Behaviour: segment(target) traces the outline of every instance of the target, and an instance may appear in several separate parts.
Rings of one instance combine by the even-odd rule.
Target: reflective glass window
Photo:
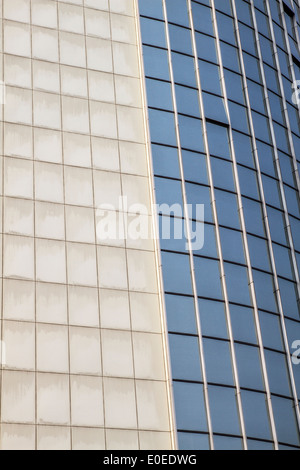
[[[197,329],[196,328],[195,310],[194,303],[194,298],[190,297],[181,296],[175,295],[166,295],[165,298],[167,317],[168,329],[170,331],[188,334],[196,334]]]
[[[172,371],[172,375],[173,379],[197,381],[201,381],[202,377],[199,353],[199,345],[198,338],[182,335],[169,334],[169,341]]]
[[[191,276],[190,269],[189,256],[185,255],[170,253],[162,252],[163,274],[165,291],[171,293],[177,293],[191,295],[192,293]]]
[[[207,427],[206,414],[204,402],[203,387],[201,384],[178,382],[174,382],[173,384],[175,407],[177,426],[178,430],[207,431]]]
[[[289,382],[287,366],[285,355],[283,354],[268,350],[265,350],[265,356],[267,368],[269,382],[271,393],[288,396],[292,395],[291,394],[290,384]]]
[[[259,351],[257,347],[240,344],[235,344],[235,350],[238,369],[240,384],[241,387],[249,389],[264,390],[264,389]]]
[[[233,377],[231,357],[230,348],[229,342],[212,339],[204,338],[203,343],[204,353],[206,368],[207,379],[209,383],[212,383],[228,385],[233,385]]]
[[[267,404],[266,397],[264,394],[247,391],[242,390],[241,394],[244,416],[246,431],[248,437],[254,437],[262,439],[271,440],[272,438],[270,427],[270,422],[267,408]]]
[[[276,428],[279,442],[288,443],[299,446],[300,442],[299,437],[299,432],[297,428],[297,425],[294,407],[294,403],[290,400],[279,397],[272,396],[272,402],[273,410],[275,421]]]
[[[249,282],[247,274],[247,270],[245,267],[228,263],[224,263],[226,284],[228,293],[229,301],[238,303],[246,305],[251,305],[250,295],[249,290]]]
[[[227,434],[240,435],[240,426],[238,412],[237,410],[236,393],[235,389],[220,387],[213,386],[209,386],[208,389],[213,431],[217,433],[223,433]]]
[[[197,290],[198,296],[206,297],[214,299],[222,299],[222,293],[220,277],[219,262],[214,260],[206,259],[204,258],[194,257],[195,271]]]
[[[226,317],[225,312],[225,306],[223,302],[218,302],[209,300],[199,299],[199,312],[202,331],[203,335],[217,338],[228,339],[228,334]]]
[[[248,343],[253,344],[257,344],[257,339],[255,323],[254,314],[253,310],[251,308],[230,304],[230,314],[234,340]]]

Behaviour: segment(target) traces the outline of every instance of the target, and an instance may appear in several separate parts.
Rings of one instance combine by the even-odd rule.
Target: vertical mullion
[[[60,131],[61,135],[62,155],[62,160],[61,164],[62,168],[63,184],[63,205],[64,227],[64,243],[65,249],[66,289],[67,320],[68,356],[68,381],[69,403],[69,420],[70,442],[70,449],[72,450],[73,445],[72,406],[72,395],[71,374],[71,370],[70,363],[71,365],[70,348],[70,325],[69,302],[69,284],[68,280],[69,276],[68,269],[68,245],[67,238],[66,215],[65,179],[66,179],[65,174],[66,173],[64,153],[64,143],[63,120],[63,106],[62,83],[62,70],[60,41],[61,41],[60,21],[59,4],[56,0],[57,16],[57,25],[58,47],[58,58],[59,80],[59,89],[60,109],[61,127]]]
[[[1,117],[2,122],[1,126],[1,167],[2,171],[1,182],[2,190],[1,197],[1,205],[2,209],[1,220],[2,231],[1,240],[1,305],[0,328],[0,427],[2,422],[2,408],[3,386],[3,369],[6,365],[3,363],[5,348],[3,341],[3,323],[4,307],[3,303],[4,299],[4,232],[4,165],[4,105],[5,104],[0,102],[0,107],[2,116]],[[2,39],[1,62],[1,66],[2,70],[1,75],[1,80],[4,85],[4,31],[3,10],[4,12],[3,0],[0,5],[1,11],[1,31]],[[0,450],[2,446],[1,443],[1,428],[0,431]],[[3,94],[1,95],[4,96],[5,90],[2,90]]]

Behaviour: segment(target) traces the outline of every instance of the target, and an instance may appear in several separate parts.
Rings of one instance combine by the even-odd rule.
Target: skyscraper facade
[[[297,0],[1,0],[1,7],[1,200],[0,449],[169,449],[300,450],[300,285],[299,280],[300,246],[299,166],[300,160],[299,110],[300,106],[300,6]]]

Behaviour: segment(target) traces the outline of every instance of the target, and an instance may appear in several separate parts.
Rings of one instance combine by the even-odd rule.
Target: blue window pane
[[[202,89],[205,91],[211,92],[216,94],[221,95],[220,80],[220,71],[218,66],[201,60],[198,61],[199,67],[200,77]]]
[[[253,310],[251,308],[234,305],[231,304],[230,307],[231,320],[234,340],[248,343],[257,344],[257,339],[255,323],[254,314]]]
[[[166,0],[167,12],[168,17],[168,21],[171,22],[185,26],[189,26],[188,10],[186,0]]]
[[[240,21],[242,21],[250,26],[253,26],[253,22],[252,22],[250,5],[247,3],[243,1],[239,2],[237,2],[236,8],[237,12],[237,16]]]
[[[199,343],[197,338],[189,336],[169,334],[169,341],[172,370],[172,375],[173,379],[183,380],[198,381],[202,380],[199,352]]]
[[[214,449],[217,451],[222,451],[239,450],[243,450],[243,444],[242,439],[226,436],[214,436]]]
[[[246,305],[251,305],[250,295],[249,288],[249,282],[246,268],[241,266],[236,265],[229,263],[224,263],[226,284],[228,293],[229,301],[238,303]]]
[[[185,114],[199,118],[200,118],[200,111],[199,104],[198,91],[193,89],[178,85],[176,85],[175,89],[176,95],[177,109],[179,113]]]
[[[205,407],[204,403],[203,386],[199,384],[175,382],[173,384],[175,407],[177,426],[178,430],[185,430],[205,432],[207,431],[207,421]]]
[[[214,386],[209,386],[208,389],[212,423],[213,431],[216,433],[223,433],[227,434],[240,435],[240,426],[236,398],[236,392],[234,389]]]
[[[144,66],[145,70],[145,75],[151,77],[166,80],[170,80],[169,68],[168,55],[166,50],[156,48],[148,46],[144,46],[143,49]]]
[[[274,179],[264,175],[262,175],[262,178],[266,203],[276,207],[280,209],[282,208],[280,195],[279,194],[279,186],[278,181]]]
[[[193,291],[192,290],[189,257],[186,255],[177,254],[162,252],[163,275],[164,279],[164,283],[165,291],[171,293],[177,293],[191,295]]]
[[[258,348],[251,346],[239,344],[235,344],[235,348],[238,370],[239,374],[240,386],[244,388],[259,390],[264,390],[264,387],[262,377],[260,357]]]
[[[164,15],[163,14],[162,4],[162,0],[151,0],[151,3],[147,0],[139,0],[139,11],[141,15],[149,16],[154,18],[163,19]]]
[[[202,32],[213,36],[214,34],[214,30],[212,21],[212,17],[211,8],[209,8],[203,5],[197,4],[199,3],[192,2],[192,10],[194,23],[194,27],[196,31]]]
[[[218,258],[216,242],[215,226],[208,224],[204,224],[204,243],[202,248],[198,250],[194,250],[194,254],[198,255],[211,257],[214,258]],[[192,225],[194,232],[198,229],[193,226]]]
[[[183,150],[182,155],[183,165],[185,180],[188,181],[208,185],[207,164],[205,155],[194,152],[187,151]]]
[[[251,105],[251,108],[264,114],[266,113],[266,110],[264,102],[264,90],[262,86],[255,83],[250,80],[247,81],[247,82],[249,97]]]
[[[245,221],[247,232],[265,237],[265,232],[263,222],[263,216],[262,211],[261,204],[252,200],[243,197],[243,206]]]
[[[294,246],[296,250],[300,251],[300,221],[292,217],[290,217],[290,222],[292,231]]]
[[[254,167],[253,155],[252,150],[252,145],[250,137],[246,135],[233,131],[233,139],[235,151],[236,158],[237,162],[246,165],[250,167]]]
[[[217,19],[219,34],[220,39],[232,44],[235,44],[235,26],[232,18],[227,17],[229,16],[224,15],[221,13],[217,12]]]
[[[195,272],[198,296],[215,299],[223,299],[222,293],[220,277],[219,262],[212,260],[196,257],[194,257],[195,268]]]
[[[228,99],[239,102],[241,104],[245,104],[243,88],[243,84],[241,75],[233,72],[226,69],[224,69],[224,73],[226,85],[226,87]]]
[[[171,88],[171,84],[169,83],[151,79],[146,79],[147,96],[148,104],[151,107],[158,108],[166,110],[173,111],[173,105]]]
[[[166,178],[155,177],[156,196],[156,200],[160,207],[158,208],[160,213],[167,215],[173,214],[177,216],[182,217],[183,213],[182,206],[183,208],[182,195],[182,187],[180,181],[165,179]],[[164,208],[165,203],[168,205]],[[170,207],[174,204],[174,208]]]
[[[269,382],[271,393],[279,394],[280,395],[291,396],[291,391],[286,359],[285,355],[283,354],[267,350],[265,350],[265,356],[267,367]]]
[[[232,11],[231,4],[230,0],[215,0],[215,4],[216,8],[217,9],[224,12],[225,13],[229,14],[227,15],[232,15]]]
[[[279,243],[286,245],[287,243],[286,233],[285,228],[285,223],[283,214],[281,211],[274,209],[270,207],[267,207],[268,217],[271,235],[272,240]]]
[[[268,246],[266,240],[256,237],[248,235],[248,243],[250,254],[251,263],[253,267],[264,270],[270,272],[271,269]]]
[[[174,78],[175,83],[178,83],[195,88],[197,86],[196,83],[195,70],[194,59],[190,57],[174,52],[172,52],[172,63]]]
[[[273,148],[269,145],[266,144],[262,142],[257,141],[256,143],[259,160],[260,166],[261,171],[266,173],[274,177],[276,176],[275,169],[274,155]]]
[[[228,136],[228,132],[226,127],[225,127],[210,123],[207,123],[207,134],[210,153],[212,155],[218,156],[223,158],[230,159],[229,143]]]
[[[196,32],[195,35],[197,47],[197,50],[198,58],[210,61],[214,63],[217,63],[216,49],[215,43],[215,39],[211,37]]]
[[[280,94],[279,82],[277,73],[275,69],[266,64],[264,64],[264,69],[267,86],[269,89],[279,94]]]
[[[250,169],[240,166],[238,166],[238,171],[241,191],[242,195],[250,197],[259,200],[258,186],[257,179],[257,173],[254,171]]]
[[[231,355],[229,342],[222,341],[211,339],[204,338],[203,341],[204,355],[206,367],[207,381],[211,383],[229,385],[234,385]]]
[[[270,130],[268,118],[259,114],[254,111],[252,111],[252,116],[253,122],[256,138],[260,139],[266,143],[270,143]]]
[[[268,17],[260,11],[257,8],[255,11],[257,23],[258,30],[260,33],[267,34],[269,31]],[[261,7],[263,8],[263,4]]]
[[[221,41],[220,43],[222,56],[223,63],[224,67],[228,68],[233,71],[239,73],[241,72],[238,54],[238,50],[237,48],[230,45]]]
[[[259,40],[261,45],[261,49],[263,61],[271,66],[275,66],[276,64],[274,58],[274,52],[272,42],[263,36],[259,34]]]
[[[241,394],[244,417],[247,437],[253,437],[258,439],[262,439],[271,440],[272,438],[270,428],[270,423],[267,408],[266,396],[263,394],[247,391],[242,391]]]
[[[194,300],[192,297],[188,297],[172,295],[166,295],[165,298],[167,317],[168,330],[174,332],[189,334],[196,334],[197,332],[195,314]]]
[[[222,225],[227,226],[233,228],[240,229],[240,223],[239,216],[237,208],[237,199],[235,194],[228,193],[220,190],[215,190],[216,197],[216,201],[219,223]]]
[[[202,93],[203,101],[204,105],[205,115],[208,119],[212,119],[220,122],[227,123],[228,123],[228,121],[224,105],[224,101],[223,98],[204,92]]]
[[[285,315],[294,318],[298,320],[300,319],[299,306],[299,301],[296,288],[296,284],[280,278],[278,279],[279,283],[280,293],[282,304],[283,310]]]
[[[149,18],[145,18],[141,17],[140,21],[142,36],[142,40],[144,44],[146,44],[164,48],[166,46],[165,27],[165,23],[160,21],[154,20]]]
[[[280,123],[280,124],[285,125],[285,120],[283,112],[283,108],[282,99],[278,96],[271,92],[268,93],[269,96],[269,100],[271,109],[272,118]]]
[[[272,402],[274,415],[277,434],[279,442],[299,446],[300,442],[299,437],[299,432],[297,428],[297,425],[293,402],[280,397],[272,397]]]
[[[288,212],[296,217],[300,218],[299,199],[299,195],[298,191],[288,187],[289,186],[284,185],[284,188],[286,199],[288,210]]]
[[[226,161],[212,157],[211,160],[211,165],[214,183],[214,187],[228,190],[233,192],[236,190],[233,175],[233,171],[231,162]]]
[[[228,339],[228,333],[226,317],[225,312],[225,306],[223,302],[219,302],[199,299],[199,311],[201,327],[203,335],[217,338]]]
[[[277,274],[280,276],[286,277],[292,279],[293,279],[293,276],[291,262],[291,253],[289,249],[276,244],[273,244],[273,250],[275,259]]]
[[[202,121],[194,118],[181,115],[179,115],[179,129],[182,149],[183,148],[190,150],[198,151],[203,153],[204,149],[202,133]]]
[[[192,205],[194,211],[197,204],[204,204],[204,218],[206,222],[212,222],[211,200],[210,189],[207,187],[190,183],[187,183],[186,186],[187,200],[188,204]]]
[[[239,25],[239,29],[242,46],[243,50],[248,52],[254,55],[257,55],[255,36],[253,29],[246,26],[240,23]],[[244,5],[244,2],[240,2],[243,3]]]
[[[257,59],[250,55],[246,53],[244,54],[243,55],[246,73],[247,78],[249,78],[259,83],[261,83],[261,78],[259,62]]]
[[[284,350],[283,345],[282,335],[280,321],[279,317],[275,315],[272,315],[268,313],[260,311],[259,314],[260,324],[262,335],[263,343],[265,347],[282,351]]]
[[[173,146],[177,145],[175,130],[175,126],[174,117],[173,113],[166,112],[149,109],[149,117],[151,138],[154,143],[160,143]]]
[[[236,130],[243,132],[247,134],[249,131],[248,118],[247,114],[246,109],[245,107],[235,103],[229,101],[228,106],[229,104],[229,108],[230,114],[232,127]]]
[[[169,24],[170,45],[173,52],[174,51],[180,52],[191,55],[193,54],[191,40],[191,34],[190,30],[177,26]]]
[[[152,144],[152,153],[154,170],[154,174],[156,175],[179,179],[180,175],[178,155],[178,148],[168,147]]]
[[[287,445],[283,445],[279,444],[279,451],[299,451],[299,447],[292,447]]]
[[[277,304],[275,298],[275,293],[274,295],[275,290],[272,276],[253,269],[253,274],[256,297],[257,303],[259,308],[271,311],[277,313]]]
[[[247,444],[249,452],[250,451],[270,451],[274,450],[274,445],[271,443],[267,442],[248,439]]]
[[[223,256],[224,260],[236,262],[245,264],[244,248],[242,238],[242,233],[238,231],[231,230],[226,228],[220,227],[220,233],[221,241]]]
[[[284,152],[289,153],[291,152],[290,148],[287,131],[286,128],[274,122],[273,123],[273,124],[277,146],[277,147]]]
[[[293,172],[294,172],[293,163],[292,159],[287,155],[281,152],[279,152],[279,156],[281,172],[283,181],[286,183],[292,185],[290,186],[295,186],[295,180]]]
[[[208,435],[203,434],[191,433],[187,433],[179,432],[178,435],[178,444],[179,450],[210,450],[209,438]]]
[[[188,251],[188,242],[186,232],[186,227],[185,220],[181,218],[177,217],[172,217],[164,216],[160,215],[158,221],[160,240],[161,241],[160,246],[162,250],[173,251],[185,253],[189,252]]]

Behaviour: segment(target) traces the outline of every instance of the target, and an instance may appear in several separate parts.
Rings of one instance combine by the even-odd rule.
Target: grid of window
[[[299,76],[299,5],[296,1],[256,0],[139,0],[150,131],[157,204],[181,204],[188,240],[161,240],[162,260],[179,449],[300,449],[299,431],[300,372],[291,360],[293,342],[300,338],[299,285],[300,246],[299,169],[300,162],[299,107],[293,100],[292,84]],[[193,251],[191,234],[197,224],[203,224],[205,235],[204,248]],[[205,204],[205,223],[187,210],[187,204]],[[165,213],[160,215],[160,225],[167,216],[175,223],[176,216]]]

